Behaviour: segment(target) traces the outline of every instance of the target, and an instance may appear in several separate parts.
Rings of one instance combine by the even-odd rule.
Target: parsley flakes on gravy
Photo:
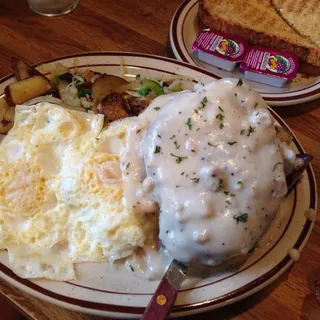
[[[240,212],[240,215],[236,216],[236,215],[233,216],[233,220],[234,218],[237,222],[237,224],[242,223],[246,223],[248,220],[248,214],[246,213],[241,214]]]
[[[224,117],[224,115],[220,113],[216,115],[216,119],[220,119],[218,120],[223,121]]]
[[[206,105],[208,101],[207,98],[208,97],[204,97],[201,102],[202,107],[203,109]]]
[[[247,136],[250,136],[252,132],[253,133],[254,133],[256,128],[251,126],[250,124]]]
[[[160,146],[156,146],[155,149],[154,153],[157,154],[155,153],[160,153],[161,149],[161,147]]]
[[[188,118],[187,122],[185,123],[188,127],[190,131],[192,128],[192,122],[191,118]]]
[[[178,164],[182,162],[183,160],[189,158],[186,156],[178,156],[171,153],[170,154],[171,156],[176,158],[176,163],[178,163]]]
[[[223,189],[224,185],[224,180],[223,179],[219,179],[219,181],[216,191],[219,191]]]

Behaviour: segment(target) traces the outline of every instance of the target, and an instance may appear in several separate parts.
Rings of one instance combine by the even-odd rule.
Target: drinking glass
[[[66,14],[70,12],[76,8],[80,1],[81,0],[28,0],[28,3],[31,9],[36,12],[42,15],[47,16],[58,16]]]

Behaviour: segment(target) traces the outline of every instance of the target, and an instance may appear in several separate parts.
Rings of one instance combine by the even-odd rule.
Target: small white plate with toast
[[[170,31],[170,41],[175,57],[179,60],[184,61],[196,66],[203,68],[212,73],[212,76],[216,78],[234,77],[239,78],[244,77],[244,73],[240,71],[239,67],[232,72],[226,71],[213,66],[199,60],[196,53],[192,50],[192,45],[201,29],[199,23],[198,15],[199,5],[199,0],[185,0],[176,11],[171,22]],[[248,81],[253,88],[260,92],[263,97],[269,105],[274,107],[287,106],[299,104],[314,100],[320,97],[320,76],[308,76],[298,73],[296,78],[292,81],[287,83],[284,87],[280,88],[267,85],[261,83]]]

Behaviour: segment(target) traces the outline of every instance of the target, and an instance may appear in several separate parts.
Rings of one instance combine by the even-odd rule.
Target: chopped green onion
[[[185,123],[188,127],[190,131],[192,128],[192,122],[191,118],[188,118],[188,121]]]
[[[189,158],[187,156],[183,157],[184,156],[178,156],[171,153],[170,154],[170,155],[176,158],[176,163],[178,163],[178,164],[182,162],[182,160]]]
[[[224,182],[223,179],[219,179],[219,183],[217,187],[217,190],[215,191],[220,191],[223,187]]]
[[[248,132],[247,136],[250,136],[251,133],[255,132],[255,127],[250,126]]]
[[[223,115],[220,113],[216,115],[216,119],[219,119],[221,122],[224,118],[224,115]]]
[[[204,108],[207,103],[208,102],[207,97],[204,97],[201,102],[202,108]]]
[[[244,223],[247,222],[248,218],[248,214],[246,213],[242,213],[244,214],[240,214],[239,216],[234,215],[233,218],[234,219],[237,221],[237,224],[240,222]]]

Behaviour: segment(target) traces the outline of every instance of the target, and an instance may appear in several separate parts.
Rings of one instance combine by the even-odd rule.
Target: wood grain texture
[[[29,9],[25,0],[0,0],[0,78],[11,73],[10,60],[12,56],[20,57],[30,63],[35,63],[63,55],[98,50],[113,50],[142,52],[160,55],[172,56],[172,52],[168,44],[168,37],[171,18],[182,0],[120,0],[114,1],[82,0],[78,8],[71,14],[56,18],[45,18],[34,13]],[[262,320],[286,319],[320,320],[320,309],[315,298],[315,281],[320,279],[320,215],[318,214],[316,225],[299,261],[270,286],[251,297],[227,307],[200,315],[193,316],[187,319],[213,319]],[[298,106],[274,109],[285,119],[307,151],[315,157],[312,164],[317,178],[318,186],[320,184],[320,100]],[[32,297],[16,289],[4,282],[0,282],[0,292],[15,305],[17,309],[31,320],[52,320],[56,319],[73,320],[97,320],[102,318],[78,313],[60,308]]]

